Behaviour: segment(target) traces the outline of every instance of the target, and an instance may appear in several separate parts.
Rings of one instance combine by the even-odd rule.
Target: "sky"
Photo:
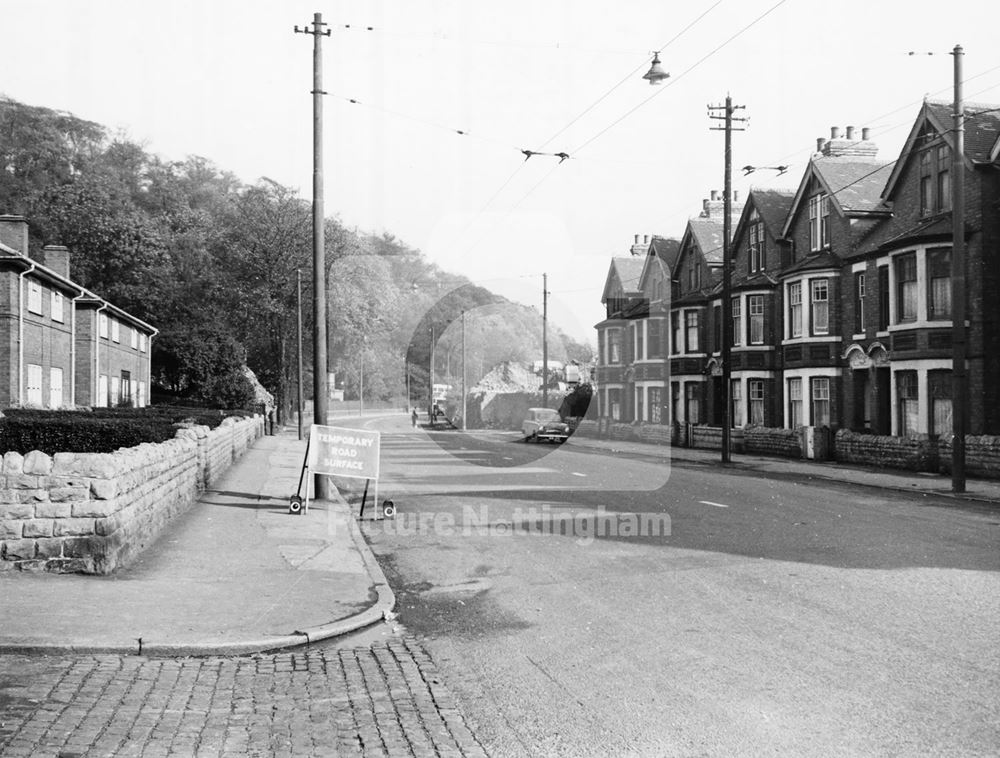
[[[548,273],[549,317],[573,338],[596,343],[594,326],[603,316],[601,295],[611,257],[627,254],[636,234],[678,237],[712,191],[724,187],[724,137],[706,110],[731,96],[746,129],[733,135],[733,188],[744,196],[751,186],[795,189],[817,144],[834,127],[868,127],[882,159],[896,158],[924,97],[952,99],[954,46],[961,43],[965,99],[1000,104],[1000,48],[996,44],[997,5],[987,0],[955,0],[945,5],[918,0],[894,0],[836,5],[815,0],[506,0],[500,3],[475,0],[1,0],[5,63],[0,92],[24,103],[61,110],[103,124],[169,161],[201,155],[250,184],[263,176],[312,196],[312,36],[293,33],[320,13],[332,34],[323,40],[325,210],[350,228],[394,235],[442,267],[512,299],[542,308],[542,273]],[[655,50],[672,78],[656,88],[642,79]],[[741,166],[790,166],[784,175],[764,169],[744,177]],[[571,156],[534,155],[525,161],[522,150]]]

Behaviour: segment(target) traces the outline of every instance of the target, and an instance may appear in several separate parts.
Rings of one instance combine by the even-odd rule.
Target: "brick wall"
[[[135,556],[154,539],[163,526],[193,503],[198,493],[211,483],[264,432],[262,416],[247,419],[227,419],[214,431],[202,426],[179,430],[175,439],[159,444],[145,444],[108,454],[59,453],[51,457],[36,450],[24,456],[9,451],[4,457],[0,485],[0,569],[109,574]]]
[[[801,458],[802,450],[801,430],[796,429],[755,427],[747,427],[744,431],[744,438],[745,452],[751,454],[771,455],[790,458]]]

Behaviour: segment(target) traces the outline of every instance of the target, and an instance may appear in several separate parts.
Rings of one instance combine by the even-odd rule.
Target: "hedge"
[[[88,417],[86,413],[74,412],[70,418],[68,413],[61,418],[47,418],[29,414],[10,416],[0,419],[0,451],[24,453],[38,450],[51,456],[60,452],[91,452],[95,453],[112,452],[122,447],[133,447],[145,442],[160,442],[174,438],[177,430],[175,423],[164,417],[134,418],[113,418]]]
[[[177,407],[176,406],[151,406],[143,408],[124,407],[120,408],[96,408],[89,410],[53,410],[18,408],[4,409],[2,416],[9,418],[19,418],[39,420],[44,419],[95,419],[99,418],[120,420],[131,419],[165,420],[174,423],[185,422],[208,426],[213,429],[220,425],[224,418],[231,416],[245,416],[252,415],[252,411],[224,411],[216,409]]]

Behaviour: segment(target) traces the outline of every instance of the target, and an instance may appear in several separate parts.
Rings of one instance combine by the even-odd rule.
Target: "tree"
[[[224,408],[243,408],[253,402],[254,388],[243,371],[244,359],[242,346],[228,333],[205,324],[190,330],[170,330],[160,334],[154,344],[153,358],[156,370],[155,379],[174,396]]]

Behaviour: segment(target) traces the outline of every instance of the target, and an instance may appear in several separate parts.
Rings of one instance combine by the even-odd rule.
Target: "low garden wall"
[[[158,444],[147,443],[109,453],[56,453],[53,457],[35,450],[25,455],[9,452],[4,455],[0,484],[0,569],[107,574],[126,563],[153,540],[165,524],[183,511],[264,433],[264,418],[256,416],[243,419],[228,418],[212,431],[203,425],[179,430],[173,440]]]
[[[768,455],[791,458],[802,458],[802,438],[800,429],[794,429],[755,427],[744,428],[744,440],[745,452],[749,454]]]

